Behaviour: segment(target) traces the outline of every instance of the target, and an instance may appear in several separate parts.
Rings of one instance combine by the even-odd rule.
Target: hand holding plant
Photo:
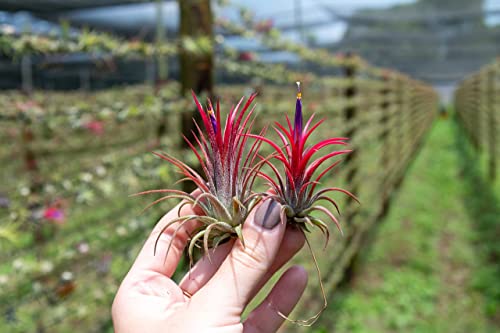
[[[178,285],[171,278],[189,241],[191,235],[197,228],[196,221],[169,223],[178,218],[179,208],[181,217],[200,213],[185,201],[166,214],[158,223],[143,247],[138,257],[122,283],[114,301],[112,311],[114,325],[116,333],[129,332],[164,332],[189,333],[196,332],[261,333],[276,332],[284,319],[280,314],[288,315],[298,301],[307,284],[307,274],[303,268],[296,266],[289,268],[281,277],[272,290],[259,306],[252,311],[247,319],[242,322],[241,315],[248,304],[271,276],[295,255],[304,244],[304,236],[301,231],[281,222],[280,217],[281,206],[274,201],[266,200],[249,214],[242,229],[245,245],[237,237],[207,252],[204,257],[195,264]],[[169,248],[169,255],[165,258],[160,255],[151,255],[156,243],[156,252],[164,255]],[[199,190],[194,196],[200,195]]]
[[[336,187],[316,190],[323,177],[341,161],[327,164],[331,159],[351,151],[347,150],[331,151],[316,157],[327,148],[337,145],[345,146],[347,138],[330,138],[308,146],[307,141],[323,120],[313,124],[314,114],[304,125],[302,110],[302,94],[298,83],[298,89],[294,122],[286,118],[288,129],[277,122],[273,127],[281,142],[277,143],[265,136],[265,129],[258,135],[251,134],[254,108],[249,109],[255,96],[251,96],[241,109],[243,99],[229,112],[223,124],[218,103],[215,111],[210,100],[206,111],[194,96],[203,124],[203,129],[196,123],[195,144],[185,139],[199,161],[202,171],[202,175],[183,162],[165,153],[156,155],[175,165],[186,180],[198,185],[194,194],[170,189],[150,190],[138,194],[162,193],[166,195],[151,204],[178,197],[184,201],[160,221],[146,243],[137,260],[121,286],[113,305],[113,317],[117,331],[143,331],[154,332],[168,329],[177,332],[211,331],[244,332],[275,332],[297,302],[305,287],[307,275],[301,267],[294,267],[286,271],[263,303],[253,311],[245,322],[241,324],[241,314],[250,301],[271,276],[299,250],[307,240],[304,233],[317,226],[329,240],[329,225],[312,213],[317,212],[324,214],[341,230],[339,220],[325,207],[317,204],[321,201],[329,203],[338,211],[338,204],[326,193],[341,192],[357,200],[350,192]],[[187,244],[191,269],[178,286],[170,279]],[[325,307],[309,320],[292,322],[308,326],[317,319],[328,303],[321,282],[321,274],[313,253]],[[255,192],[253,188],[256,178],[262,178],[271,188],[270,192]],[[260,154],[261,143],[269,144],[274,151],[266,158]],[[203,249],[204,257],[193,266],[193,255],[195,248]],[[133,325],[124,325],[123,317],[132,318]],[[270,174],[260,170],[267,165]],[[144,318],[151,318],[147,324]]]

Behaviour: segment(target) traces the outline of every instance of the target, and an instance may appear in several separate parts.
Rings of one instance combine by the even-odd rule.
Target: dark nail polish
[[[281,206],[275,200],[268,199],[262,203],[262,204],[257,210],[255,214],[255,220],[256,224],[260,225],[266,229],[273,229],[280,222]]]

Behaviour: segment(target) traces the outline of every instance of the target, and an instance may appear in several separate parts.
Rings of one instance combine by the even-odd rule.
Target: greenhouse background
[[[113,332],[110,309],[118,287],[156,221],[176,203],[168,200],[142,211],[160,196],[129,196],[145,190],[172,187],[180,177],[172,165],[155,157],[151,152],[165,151],[195,166],[196,158],[181,138],[193,131],[194,104],[190,93],[220,99],[223,109],[229,109],[242,97],[258,92],[256,129],[293,112],[296,80],[303,83],[305,112],[326,119],[314,139],[336,136],[349,136],[352,152],[324,182],[356,193],[362,204],[334,195],[342,210],[343,237],[332,229],[331,241],[324,250],[321,232],[308,234],[323,276],[319,284],[309,252],[304,248],[291,262],[305,266],[309,274],[308,288],[291,317],[306,319],[322,308],[322,285],[330,305],[311,328],[285,322],[281,332],[500,332],[500,188],[498,175],[500,147],[500,0],[400,0],[304,1],[180,0],[176,1],[104,0],[1,0],[0,9],[0,332]],[[177,282],[190,267],[186,258],[173,277]],[[276,280],[276,276],[250,306],[257,304]]]

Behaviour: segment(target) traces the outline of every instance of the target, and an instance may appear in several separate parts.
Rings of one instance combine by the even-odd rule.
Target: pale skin
[[[302,232],[281,222],[271,229],[261,227],[262,222],[255,219],[255,209],[249,216],[243,227],[244,247],[239,240],[233,240],[210,251],[210,261],[206,256],[197,262],[178,284],[171,279],[192,233],[196,227],[196,221],[189,222],[178,231],[174,239],[173,235],[178,225],[174,224],[161,233],[164,225],[178,216],[178,208],[174,208],[160,220],[145,243],[136,260],[123,281],[116,295],[112,308],[114,328],[117,333],[158,332],[190,333],[194,332],[261,333],[276,332],[285,320],[281,314],[288,315],[297,303],[307,284],[307,273],[301,266],[294,266],[285,271],[266,298],[242,321],[242,314],[249,303],[270,278],[303,247],[305,240]],[[194,210],[186,204],[181,210],[181,215],[192,215]],[[161,232],[155,256],[153,245]],[[169,254],[165,257],[168,246],[172,242]]]

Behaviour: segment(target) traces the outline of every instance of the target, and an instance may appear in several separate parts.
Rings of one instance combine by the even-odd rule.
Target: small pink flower
[[[90,131],[92,133],[99,136],[103,134],[104,132],[104,126],[103,122],[96,120],[91,120],[83,125],[83,127]]]
[[[45,209],[43,213],[43,218],[52,222],[54,222],[58,224],[63,224],[65,220],[65,216],[64,211],[56,206],[50,206],[46,208]]]
[[[89,244],[86,242],[79,242],[76,247],[79,253],[82,254],[87,254],[89,252],[90,248]]]

